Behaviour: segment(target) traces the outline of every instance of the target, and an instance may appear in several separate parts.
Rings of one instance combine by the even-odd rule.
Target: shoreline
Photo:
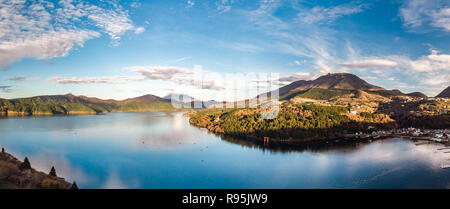
[[[10,114],[12,115],[2,112],[0,114],[0,119],[3,118],[24,117],[31,117],[36,116],[34,117],[49,116],[68,116],[89,115],[102,115],[110,113],[138,113],[159,112],[175,112],[188,111],[184,109],[175,109],[173,110],[165,109],[163,110],[152,110],[132,111],[116,111],[104,112],[100,112],[94,113],[96,112],[86,112],[66,113],[40,113],[28,114],[30,113],[22,114]]]
[[[431,142],[440,143],[450,147],[450,134],[438,140],[432,136],[426,135],[428,136],[422,135],[414,136],[414,134],[406,133],[402,134],[398,132],[406,129],[395,129],[387,131],[381,130],[371,134],[366,133],[352,134],[347,134],[343,136],[337,137],[323,138],[313,138],[295,139],[291,138],[287,139],[269,138],[268,142],[265,142],[264,137],[248,136],[244,136],[231,134],[221,133],[217,133],[206,128],[197,126],[190,124],[195,127],[202,129],[214,134],[225,138],[229,137],[234,138],[239,140],[248,141],[268,148],[273,147],[293,147],[291,148],[299,147],[303,147],[332,146],[347,145],[362,142],[371,142],[384,139],[393,138],[401,138],[413,140],[425,140]],[[450,133],[450,130],[446,129],[426,129],[425,131],[431,132],[440,130],[444,133]],[[421,129],[409,128],[416,131]]]

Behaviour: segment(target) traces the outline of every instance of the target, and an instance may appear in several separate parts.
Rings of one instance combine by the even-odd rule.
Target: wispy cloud
[[[419,32],[424,30],[416,30],[422,26],[430,26],[442,29],[446,31],[450,32],[450,2],[445,0],[430,0],[426,1],[420,0],[408,0],[410,1],[405,1],[399,10],[399,15],[402,19],[405,27],[407,27],[413,31]]]
[[[390,60],[380,59],[368,59],[366,60],[349,62],[345,62],[340,65],[351,68],[363,68],[382,67],[394,67],[398,65],[399,64],[395,62]]]
[[[296,56],[300,59],[308,59],[315,67],[318,73],[333,72],[341,71],[344,69],[332,67],[343,56],[338,47],[336,47],[341,41],[336,38],[336,31],[328,24],[318,24],[321,23],[332,23],[343,16],[355,14],[363,11],[367,6],[360,4],[344,4],[331,7],[311,7],[303,5],[302,2],[298,2],[272,1],[266,0],[260,2],[259,8],[249,11],[247,15],[250,22],[249,26],[261,32],[270,37],[270,44],[260,46],[265,50],[279,53],[283,53]],[[296,18],[290,19],[283,19],[275,15],[276,11],[283,7],[288,7],[296,11]]]
[[[143,27],[137,27],[134,32],[136,34],[140,34],[144,32],[145,32],[145,28]]]
[[[422,56],[414,60],[404,56],[399,56],[391,55],[384,58],[379,58],[365,59],[357,61],[345,62],[341,63],[341,65],[351,68],[369,68],[380,67],[389,68],[398,67],[408,71],[421,72],[449,71],[450,71],[450,54],[439,54],[439,52],[435,50],[431,50],[431,54]],[[375,72],[380,72],[379,70]]]
[[[11,81],[23,81],[27,79],[27,77],[25,76],[14,76],[16,77],[11,77],[6,79],[6,80]]]
[[[287,85],[295,81],[302,80],[311,80],[316,78],[320,75],[312,73],[299,72],[292,75],[281,77],[278,80],[278,84],[281,85]]]
[[[337,19],[346,15],[349,15],[359,13],[363,11],[363,5],[340,5],[340,6],[325,8],[326,7],[317,6],[299,13],[297,18],[300,22],[308,24],[329,23],[333,22]]]
[[[190,59],[193,58],[189,56],[187,57],[182,57],[175,60],[174,59],[174,63],[177,63],[185,61]]]
[[[186,8],[190,8],[194,6],[195,4],[196,3],[192,0],[187,0],[187,3]]]
[[[130,66],[132,67],[127,67],[124,69],[139,73],[148,79],[153,80],[169,80],[175,78],[176,76],[180,77],[181,76],[191,75],[194,73],[192,70],[185,68],[170,66]]]
[[[12,92],[12,86],[0,86],[0,91],[4,93],[8,93]]]
[[[50,78],[49,77],[48,81],[58,84],[116,84],[125,83],[133,81],[141,81],[147,79],[143,77],[132,77],[120,76],[100,77],[63,77],[55,76]]]
[[[219,0],[217,4],[217,8],[216,8],[219,13],[222,14],[220,13],[225,13],[230,11],[232,7],[231,4],[232,4],[232,0]]]
[[[221,90],[225,89],[224,86],[218,84],[216,80],[212,78],[209,78],[200,72],[191,69],[173,66],[131,66],[124,69],[140,74],[137,76],[120,76],[98,77],[65,77],[55,76],[48,79],[47,80],[56,84],[121,84],[139,81],[157,80],[166,81],[182,85],[186,85],[193,86],[200,89],[217,90]]]

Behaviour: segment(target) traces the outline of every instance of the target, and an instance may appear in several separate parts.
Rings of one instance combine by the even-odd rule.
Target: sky
[[[0,98],[12,98],[71,93],[105,99],[123,99],[149,94],[164,96],[170,93],[182,93],[204,100],[227,100],[244,99],[298,80],[311,80],[328,73],[346,72],[355,74],[370,83],[388,89],[398,89],[406,93],[419,91],[433,97],[450,84],[450,0],[375,0],[371,1],[279,0],[135,0],[127,1],[111,0],[82,1],[74,0],[0,0]]]

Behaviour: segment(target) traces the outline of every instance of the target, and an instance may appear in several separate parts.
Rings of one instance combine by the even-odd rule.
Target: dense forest
[[[76,96],[69,94],[67,95],[43,96],[15,99],[0,99],[0,115],[16,116],[19,115],[45,115],[68,114],[95,114],[109,112],[137,112],[152,111],[175,110],[170,101],[151,95],[120,101],[112,100],[103,100],[95,98],[90,98],[82,96]]]
[[[383,129],[394,128],[394,123],[387,115],[374,113],[362,113],[357,116],[357,120],[351,118],[348,107],[330,106],[324,106],[313,104],[297,104],[285,102],[281,106],[278,116],[274,119],[270,120],[264,120],[259,116],[263,108],[225,109],[212,109],[188,114],[190,117],[190,123],[196,126],[206,128],[212,132],[235,136],[239,136],[260,138],[266,136],[281,139],[300,139],[321,138],[340,137],[346,134],[358,132],[366,132],[372,128]]]

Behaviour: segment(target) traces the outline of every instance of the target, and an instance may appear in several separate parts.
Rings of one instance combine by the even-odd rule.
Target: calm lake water
[[[449,150],[437,150],[444,145],[432,144],[416,146],[413,141],[401,139],[390,139],[352,146],[309,150],[276,151],[235,140],[224,139],[201,129],[189,125],[188,118],[183,117],[181,113],[155,112],[157,113],[112,113],[104,115],[63,116],[45,117],[21,117],[0,119],[0,146],[22,160],[26,155],[34,168],[47,172],[55,165],[58,175],[70,181],[76,181],[80,188],[450,188],[450,169],[445,170],[438,168],[442,163],[449,164],[450,154],[444,152]]]

